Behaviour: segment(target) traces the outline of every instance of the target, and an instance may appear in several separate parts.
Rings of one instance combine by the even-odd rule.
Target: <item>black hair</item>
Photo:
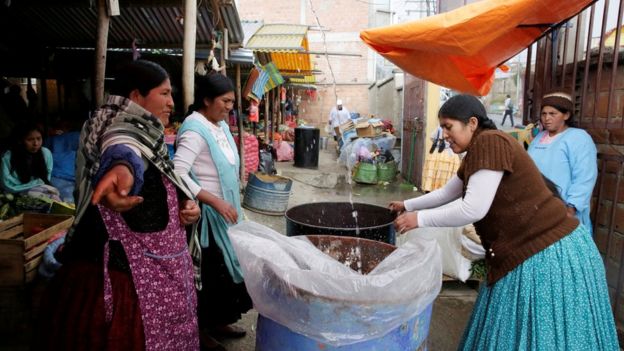
[[[546,175],[541,174],[543,179],[546,183],[546,187],[550,190],[555,197],[565,203],[563,199],[560,194],[560,189],[555,183],[545,176]]]
[[[543,104],[543,106],[549,106],[554,108],[563,114],[569,113],[569,118],[563,122],[569,127],[574,127],[578,126],[574,118],[574,111],[566,106],[565,105],[554,102],[550,102],[547,104]]]
[[[232,82],[228,77],[218,73],[214,73],[204,76],[195,76],[195,84],[194,103],[189,108],[190,111],[196,111],[204,105],[204,99],[214,100],[215,98],[235,90],[234,84]]]
[[[42,130],[33,122],[24,122],[15,127],[12,134],[13,141],[10,149],[11,153],[11,157],[10,161],[11,167],[11,171],[16,173],[19,179],[22,183],[26,183],[30,182],[32,178],[41,179],[44,183],[49,184],[47,166],[44,159],[43,152],[41,148],[34,154],[27,151],[24,144],[24,140],[32,131],[38,131],[43,136]]]
[[[143,60],[137,60],[123,65],[115,74],[115,80],[111,89],[111,94],[122,96],[128,98],[133,90],[137,89],[142,96],[147,96],[151,90],[162,84],[169,76],[166,70],[161,66],[151,61]]]
[[[478,127],[482,129],[492,129],[496,130],[497,128],[495,124],[491,119],[487,117],[487,113],[485,108],[481,102],[475,97],[470,95],[460,94],[462,95],[457,95],[450,98],[443,104],[439,111],[438,116],[439,118],[444,117],[460,121],[466,124],[468,123],[471,117],[476,117],[478,121]]]

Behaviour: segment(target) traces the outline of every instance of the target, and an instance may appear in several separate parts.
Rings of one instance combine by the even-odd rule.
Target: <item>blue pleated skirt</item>
[[[587,229],[580,225],[572,233],[528,259],[489,288],[485,283],[481,288],[472,315],[458,350],[615,350],[619,350],[614,320],[610,304],[603,261]]]

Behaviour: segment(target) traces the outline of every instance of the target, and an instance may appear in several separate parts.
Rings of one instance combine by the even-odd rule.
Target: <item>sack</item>
[[[462,254],[462,228],[448,227],[442,228],[418,228],[410,231],[399,238],[398,243],[404,242],[408,242],[417,238],[431,240],[437,243],[440,247],[442,255],[442,261],[443,273],[448,276],[464,282],[470,277],[471,261]]]

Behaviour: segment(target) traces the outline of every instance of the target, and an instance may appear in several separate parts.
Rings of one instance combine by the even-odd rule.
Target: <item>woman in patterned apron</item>
[[[173,171],[173,163],[169,160],[163,132],[173,108],[170,82],[166,71],[156,63],[140,60],[127,65],[118,72],[113,93],[102,107],[84,124],[77,161],[77,210],[75,222],[67,237],[65,246],[55,255],[63,265],[50,284],[41,312],[35,343],[38,350],[200,350],[196,314],[196,297],[193,276],[193,262],[186,240],[185,226],[198,220],[199,209],[187,187]]]
[[[202,250],[202,285],[205,287],[198,292],[198,314],[202,345],[206,350],[226,350],[212,337],[243,337],[246,331],[232,325],[241,318],[241,314],[249,310],[253,306],[244,284],[240,266],[227,234],[228,226],[241,220],[239,169],[240,165],[236,146],[225,120],[235,101],[233,84],[228,78],[219,74],[214,74],[196,78],[195,102],[192,107],[193,112],[185,120],[178,132],[177,150],[174,160],[175,170],[188,185],[192,192],[202,204],[202,219],[200,225],[200,242]]]

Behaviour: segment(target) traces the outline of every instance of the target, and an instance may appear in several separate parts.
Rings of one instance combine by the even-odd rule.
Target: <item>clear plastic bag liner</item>
[[[378,338],[386,334],[420,313],[433,302],[441,289],[442,266],[440,250],[436,242],[415,237],[389,255],[367,275],[360,274],[317,249],[305,236],[287,237],[259,223],[245,221],[229,228],[229,235],[241,265],[247,289],[254,303],[255,309],[264,316],[302,335],[333,346],[341,346]]]

